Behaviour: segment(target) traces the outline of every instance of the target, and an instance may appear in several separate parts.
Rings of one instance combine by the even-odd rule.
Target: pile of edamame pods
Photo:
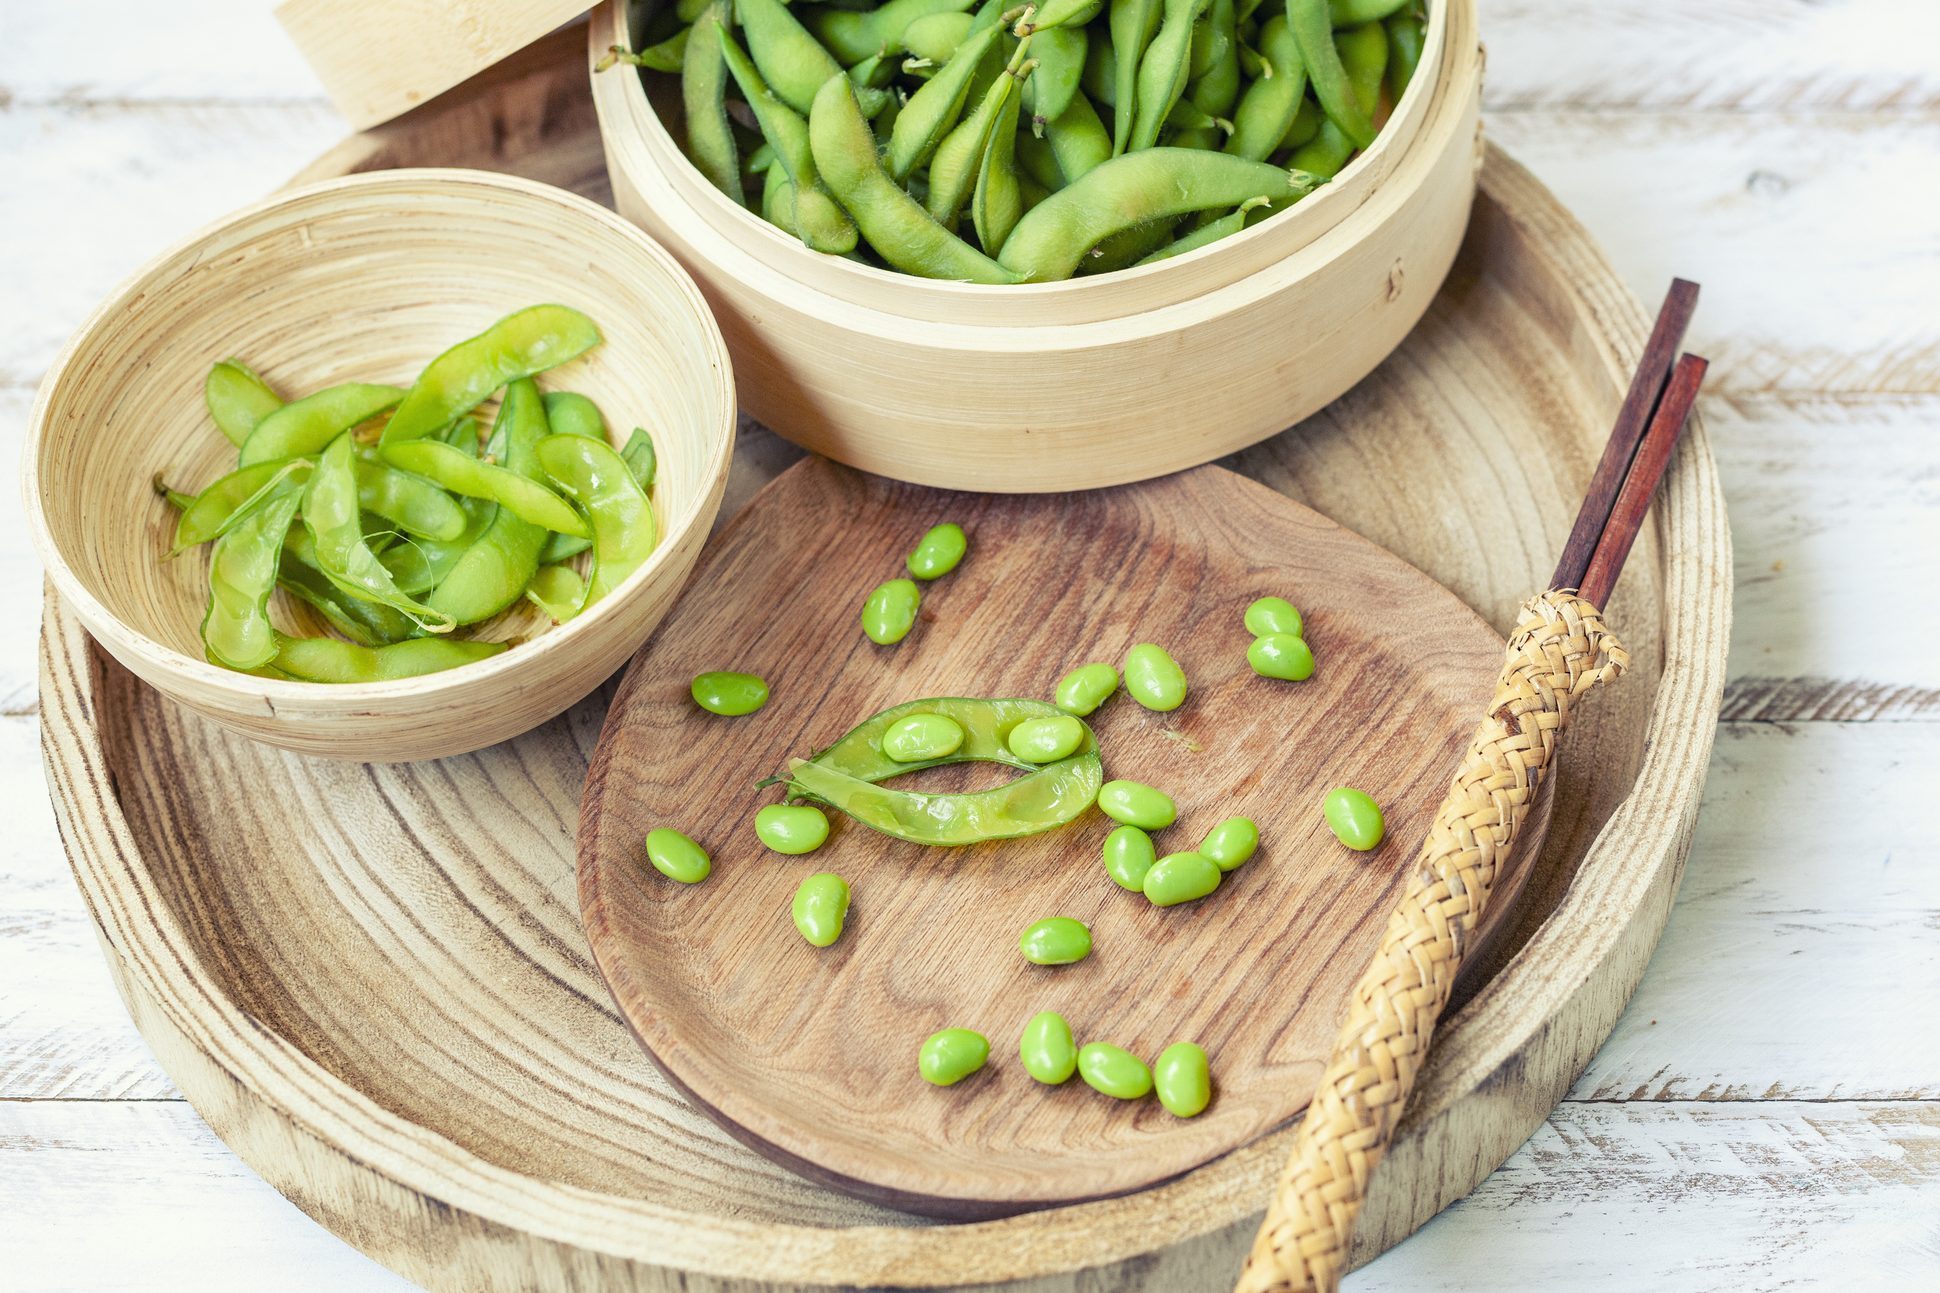
[[[1368,146],[1419,65],[1427,18],[1419,0],[921,0],[677,0],[651,11],[640,51],[615,48],[605,60],[680,76],[687,156],[715,186],[816,250],[927,277],[995,284],[1049,281],[1150,263],[1200,248],[1296,203]]]
[[[496,655],[507,643],[458,637],[453,630],[491,620],[525,598],[558,622],[569,619],[619,585],[655,549],[659,531],[649,496],[657,466],[652,439],[637,428],[622,451],[609,447],[603,415],[588,397],[568,391],[539,392],[533,376],[583,354],[602,340],[592,320],[567,306],[539,305],[512,314],[432,360],[409,389],[361,382],[332,386],[287,403],[255,372],[234,360],[215,365],[204,387],[214,424],[238,449],[239,467],[192,496],[155,481],[157,491],[180,509],[170,556],[213,543],[202,639],[211,662],[264,676],[336,683],[383,681],[427,674]],[[313,609],[339,636],[291,637],[273,627],[267,603],[278,586]],[[490,428],[477,421],[474,410],[501,390],[504,396]]]

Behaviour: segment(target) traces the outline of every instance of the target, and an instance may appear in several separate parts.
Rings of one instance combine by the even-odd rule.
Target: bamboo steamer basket
[[[53,584],[96,640],[133,673],[179,703],[250,737],[301,752],[369,761],[409,760],[469,752],[515,736],[563,711],[613,673],[653,630],[685,580],[718,509],[734,443],[735,407],[729,358],[693,281],[639,229],[587,200],[531,181],[470,171],[414,170],[316,183],[244,209],[164,253],[112,295],[71,341],[42,385],[30,418],[23,473],[29,526]],[[417,679],[333,686],[256,677],[206,663],[198,631],[207,597],[205,553],[163,561],[176,518],[150,487],[157,473],[177,487],[199,488],[234,466],[234,449],[209,421],[201,392],[210,364],[235,355],[290,393],[354,379],[408,385],[423,363],[512,310],[546,300],[571,305],[594,317],[606,339],[554,381],[592,396],[622,432],[636,423],[652,428],[661,462],[655,496],[664,533],[657,551],[622,587],[562,627],[523,603],[479,628],[477,636],[519,644],[483,662]],[[284,632],[321,632],[304,609],[278,593],[271,612]]]
[[[1002,287],[927,280],[813,252],[721,194],[687,161],[676,141],[678,103],[652,100],[640,77],[623,69],[593,74],[594,95],[617,207],[663,242],[700,281],[733,352],[744,411],[794,441],[856,467],[912,482],[980,491],[1049,492],[1129,482],[1193,466],[1263,439],[1336,399],[1382,361],[1418,321],[1446,275],[1465,231],[1480,162],[1478,113],[1482,65],[1473,0],[1430,0],[1431,24],[1420,70],[1373,147],[1297,208],[1197,252],[1141,268],[1060,283]],[[633,39],[627,5],[608,0],[592,15],[591,56]]]

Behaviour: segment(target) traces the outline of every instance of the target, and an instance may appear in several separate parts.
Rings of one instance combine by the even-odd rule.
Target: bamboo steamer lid
[[[282,0],[275,13],[322,82],[334,105],[360,131],[388,121],[483,71],[592,9],[596,0]]]

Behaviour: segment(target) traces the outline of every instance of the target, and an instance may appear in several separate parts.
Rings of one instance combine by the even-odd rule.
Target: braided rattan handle
[[[1525,604],[1508,648],[1494,697],[1436,816],[1405,893],[1385,930],[1380,948],[1350,997],[1347,1018],[1237,1286],[1239,1293],[1334,1290],[1346,1268],[1351,1234],[1372,1173],[1389,1144],[1496,876],[1536,795],[1573,698],[1624,670],[1628,655],[1603,626],[1599,609],[1571,593],[1552,590]]]

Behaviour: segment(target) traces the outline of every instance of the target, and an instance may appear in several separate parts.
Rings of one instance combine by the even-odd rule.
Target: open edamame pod
[[[386,450],[402,442],[436,435],[509,383],[544,372],[598,345],[602,337],[593,321],[579,311],[562,305],[549,304],[529,307],[502,318],[480,334],[454,346],[433,360],[422,372],[385,427],[381,442]]]
[[[497,614],[516,602],[536,574],[548,530],[523,516],[513,507],[502,502],[483,532],[468,546],[426,599],[428,604],[461,624],[477,623]],[[535,448],[550,433],[540,393],[531,379],[523,379],[508,386],[493,434],[495,441],[503,440],[504,471],[543,490]],[[428,441],[398,448],[459,452]],[[572,511],[563,501],[544,491],[547,497]]]
[[[283,401],[260,376],[239,361],[231,359],[213,366],[205,382],[205,403],[218,428],[232,444],[240,447],[263,419],[283,406]]]
[[[396,386],[360,383],[348,383],[323,389],[279,408],[262,419],[241,447],[238,465],[246,467],[254,464],[316,454],[343,433],[398,405],[406,394]]]
[[[302,516],[314,546],[317,565],[334,584],[353,596],[390,606],[411,618],[421,628],[434,633],[448,632],[455,625],[451,618],[405,595],[366,542],[362,527],[354,467],[354,444],[346,431],[323,452],[302,497]]]
[[[410,473],[396,470],[360,452],[356,466],[360,506],[366,511],[389,520],[406,534],[449,541],[462,533],[467,521],[464,512],[448,493],[431,482]]]
[[[434,673],[494,656],[507,649],[507,643],[433,638],[412,639],[374,648],[328,638],[281,638],[273,666],[293,678],[306,681],[343,684],[391,681]]]
[[[184,551],[219,537],[252,511],[254,506],[287,482],[299,488],[306,483],[315,462],[309,458],[261,463],[239,469],[220,478],[188,502],[178,520],[173,546],[164,556],[165,560],[174,558]]]
[[[649,499],[619,454],[604,442],[568,435],[551,435],[536,444],[537,462],[549,478],[585,513],[593,538],[594,567],[585,602],[590,606],[618,586],[646,560],[658,543],[658,525]]]
[[[212,662],[247,671],[270,664],[277,654],[276,635],[267,613],[267,601],[277,582],[283,538],[296,516],[303,491],[285,486],[251,506],[235,526],[216,540],[209,574],[210,594],[201,630],[205,648]]]
[[[427,439],[401,443],[385,449],[385,459],[394,466],[416,473],[457,494],[490,500],[536,526],[577,537],[588,537],[590,533],[585,521],[560,497],[544,485],[513,470],[477,460],[440,441]],[[535,391],[532,397],[536,416],[543,418]]]

